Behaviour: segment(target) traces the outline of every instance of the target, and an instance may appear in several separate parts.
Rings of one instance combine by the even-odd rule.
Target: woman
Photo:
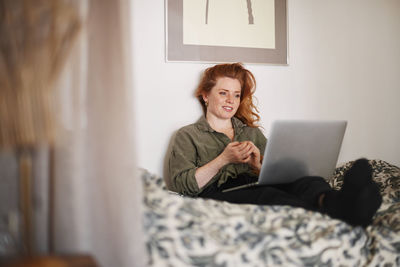
[[[203,108],[204,114],[196,123],[181,128],[177,133],[173,144],[169,162],[171,185],[173,190],[185,195],[227,201],[233,203],[240,203],[270,205],[289,205],[326,213],[332,217],[341,219],[353,225],[367,226],[371,223],[372,218],[382,201],[378,187],[372,179],[372,171],[367,159],[357,160],[349,171],[345,174],[343,187],[340,191],[333,190],[322,177],[303,177],[291,183],[276,185],[251,187],[229,192],[222,192],[224,188],[256,181],[261,167],[262,157],[267,140],[255,123],[259,120],[258,111],[253,102],[253,96],[256,84],[254,76],[238,62],[233,64],[222,64],[206,69],[195,94]]]

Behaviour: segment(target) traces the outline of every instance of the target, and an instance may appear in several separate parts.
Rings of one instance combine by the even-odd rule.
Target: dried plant
[[[39,142],[52,142],[54,137],[53,114],[54,103],[53,98],[53,87],[63,65],[80,28],[80,21],[76,9],[68,2],[60,0],[0,0],[0,147],[10,147],[33,146]]]

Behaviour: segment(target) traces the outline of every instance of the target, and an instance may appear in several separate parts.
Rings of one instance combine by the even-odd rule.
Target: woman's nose
[[[229,103],[233,103],[233,97],[232,96],[228,96],[226,100],[228,104]]]

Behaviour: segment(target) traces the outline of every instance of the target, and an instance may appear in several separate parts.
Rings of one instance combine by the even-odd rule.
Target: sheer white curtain
[[[83,28],[66,66],[59,83],[59,96],[61,100],[58,116],[58,135],[54,155],[54,184],[53,235],[51,239],[55,253],[90,253],[101,266],[144,266],[146,260],[141,225],[142,185],[135,166],[134,137],[132,73],[130,47],[131,41],[129,0],[113,0],[81,1],[77,2],[83,18]]]

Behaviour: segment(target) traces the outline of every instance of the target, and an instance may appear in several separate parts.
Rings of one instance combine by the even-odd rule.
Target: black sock
[[[341,191],[346,192],[350,192],[352,193],[369,184],[374,183],[372,179],[372,168],[369,163],[367,159],[362,158],[355,161],[349,170],[345,173],[343,181],[343,185],[341,189]]]
[[[358,159],[353,165],[345,174],[342,188],[338,191],[334,190],[326,193],[323,204],[325,212],[332,217],[340,219],[350,224],[355,226],[359,225],[365,227],[371,224],[373,216],[381,204],[382,200],[378,186],[372,179],[372,169],[367,160],[365,159]]]

